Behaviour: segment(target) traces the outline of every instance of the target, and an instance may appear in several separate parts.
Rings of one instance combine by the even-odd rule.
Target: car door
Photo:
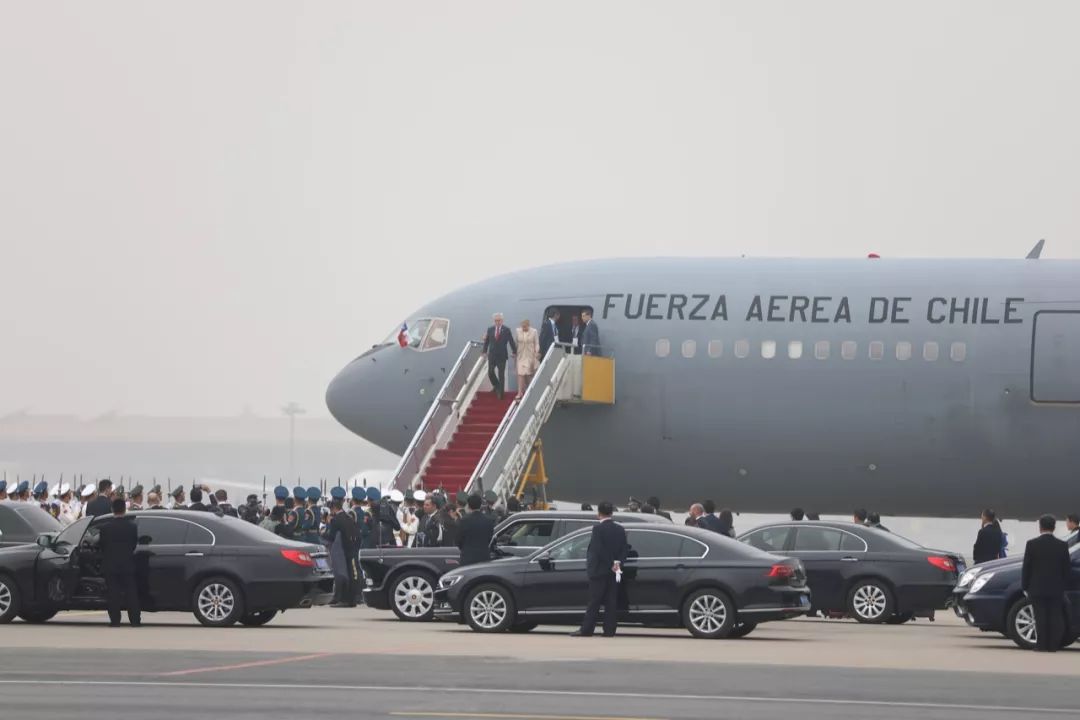
[[[1070,624],[1072,635],[1080,635],[1080,545],[1071,548],[1071,572],[1067,595],[1067,610],[1070,614]]]
[[[583,614],[588,601],[588,582],[586,568],[587,553],[592,531],[584,531],[579,534],[572,535],[552,546],[529,562],[524,570],[523,597],[522,609],[532,616],[545,614],[566,615]]]
[[[186,543],[188,530],[192,523],[182,519],[157,515],[143,514],[136,517],[139,540],[136,556],[136,576],[140,597],[146,604],[146,608],[152,610],[185,609],[190,601],[186,586],[189,564],[201,562],[203,556],[193,547],[190,551]],[[194,553],[190,558],[188,552]]]
[[[635,526],[626,530],[629,548],[628,557],[623,576],[624,591],[631,612],[645,615],[666,614],[678,611],[679,607],[678,591],[688,570],[687,561],[682,554],[683,541],[700,544],[693,540],[680,535],[662,530]],[[704,554],[705,546],[701,545],[700,554]]]
[[[814,607],[823,610],[842,610],[846,602],[845,591],[848,579],[853,573],[853,566],[858,564],[865,553],[865,543],[855,536],[834,528],[811,525],[796,526],[794,539],[790,550],[784,554],[800,559],[804,565]]]
[[[59,608],[68,607],[74,592],[79,575],[78,552],[83,536],[91,522],[91,518],[82,518],[62,530],[56,537],[51,546],[42,550],[37,556],[35,568],[35,596],[40,599],[47,599],[49,603]]]

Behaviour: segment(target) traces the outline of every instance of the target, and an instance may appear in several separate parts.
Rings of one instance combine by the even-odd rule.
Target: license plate
[[[321,571],[329,570],[329,564],[326,558],[316,558],[316,568]]]

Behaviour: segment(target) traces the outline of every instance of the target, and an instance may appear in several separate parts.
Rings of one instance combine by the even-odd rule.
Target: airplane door
[[[1035,312],[1034,319],[1031,371],[1031,399],[1036,402],[1059,403],[1080,403],[1080,311],[1054,311]]]

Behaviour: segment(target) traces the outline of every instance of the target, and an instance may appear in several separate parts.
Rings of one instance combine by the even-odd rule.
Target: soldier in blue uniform
[[[307,492],[303,487],[298,486],[293,489],[293,507],[286,512],[286,525],[292,537],[298,540],[303,539],[304,535],[304,529],[303,525],[304,515],[304,502]]]
[[[305,534],[307,542],[322,544],[322,539],[320,536],[320,530],[321,516],[320,509],[318,504],[321,497],[321,490],[317,487],[313,486],[308,488],[306,496],[307,505],[305,511],[305,518],[306,530]]]
[[[8,484],[6,480],[0,479],[0,501],[8,500],[8,495],[7,490]]]

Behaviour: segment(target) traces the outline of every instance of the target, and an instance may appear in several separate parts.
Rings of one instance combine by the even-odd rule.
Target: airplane
[[[326,406],[344,427],[391,452],[402,454],[465,342],[481,338],[498,310],[512,329],[525,317],[536,327],[553,307],[561,311],[564,341],[570,316],[592,308],[605,355],[614,357],[617,395],[613,406],[558,406],[541,433],[552,494],[561,500],[621,502],[656,495],[670,508],[708,499],[741,512],[784,512],[794,507],[838,515],[863,506],[887,515],[975,518],[985,506],[1016,519],[1077,510],[1080,471],[1080,261],[1038,259],[1039,245],[1028,259],[859,259],[635,258],[572,262],[505,274],[452,292],[418,309],[385,340],[346,365],[327,387]]]

